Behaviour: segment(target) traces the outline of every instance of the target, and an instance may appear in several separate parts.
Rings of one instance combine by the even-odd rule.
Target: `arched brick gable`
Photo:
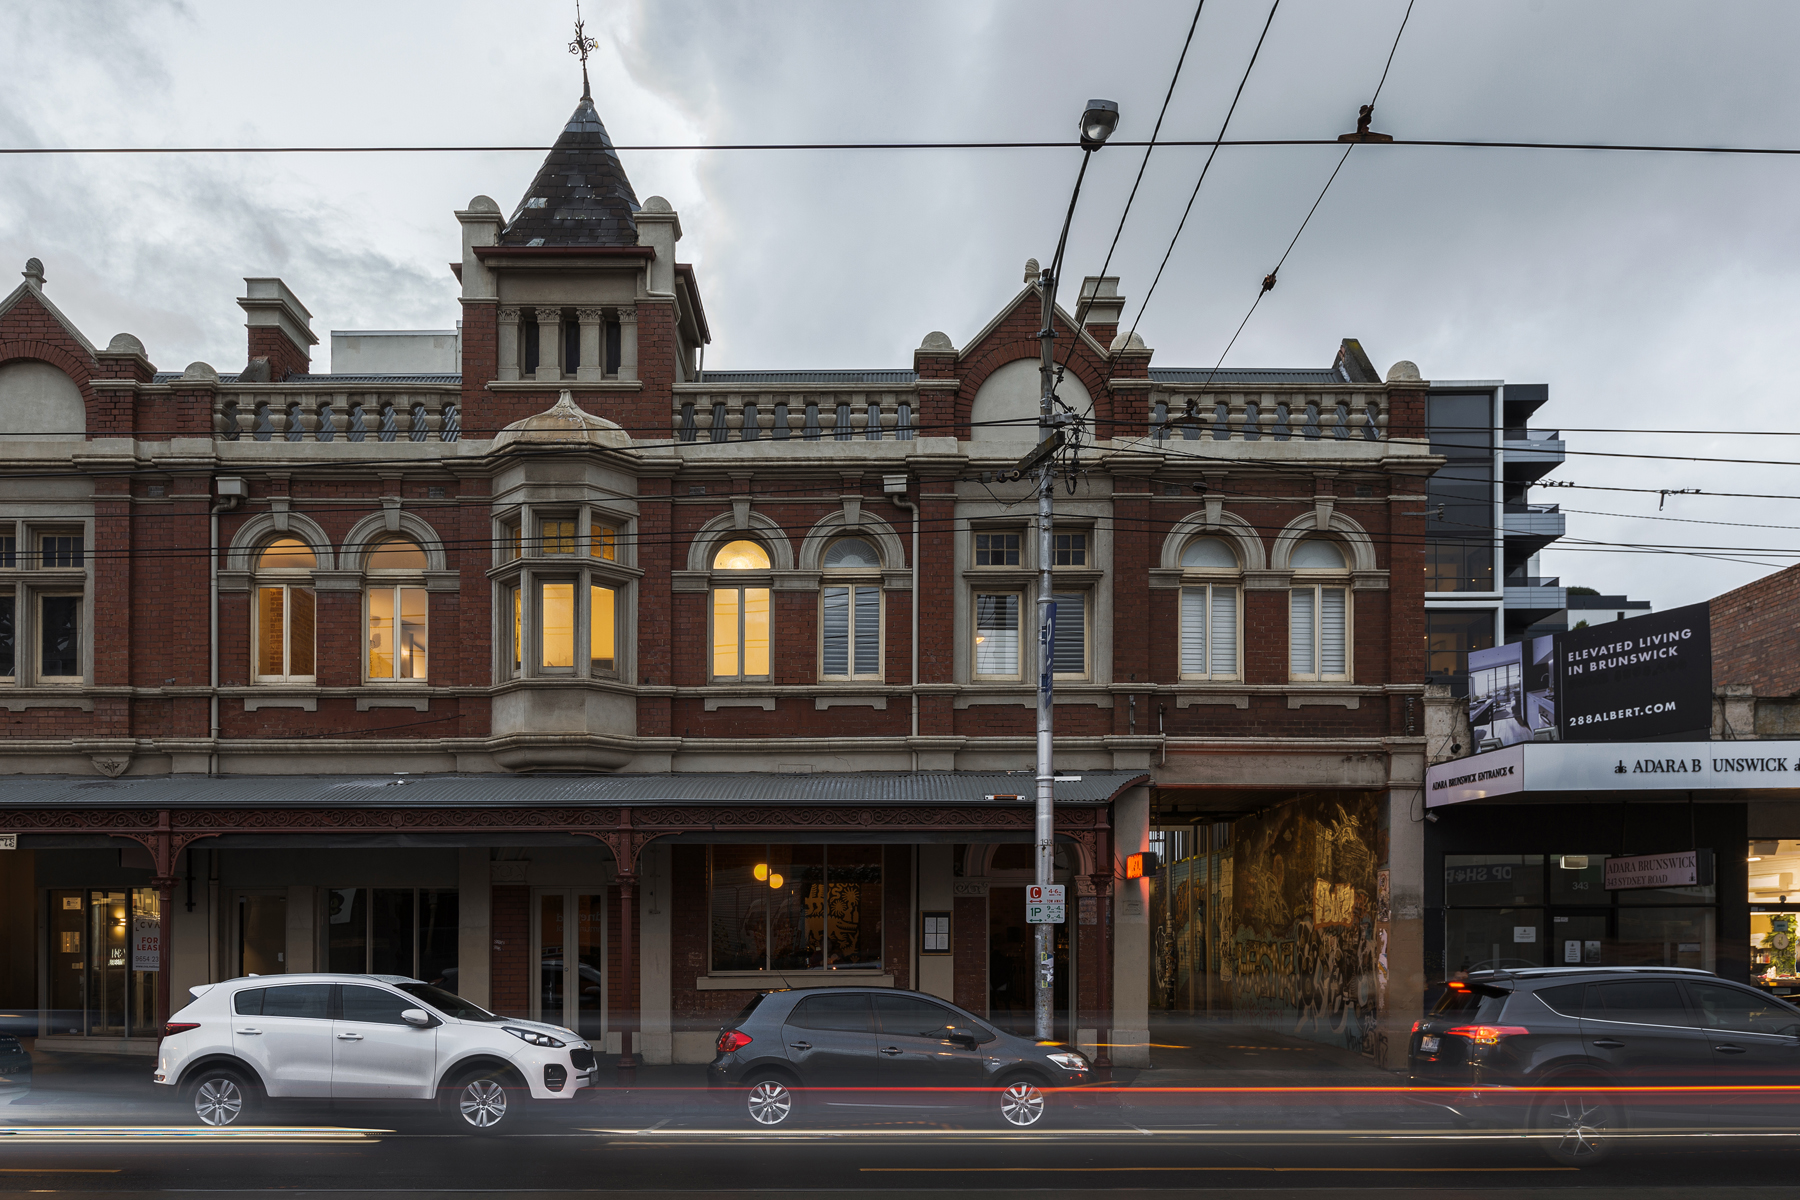
[[[1037,359],[1042,352],[1038,337],[1040,322],[1035,296],[1024,295],[984,341],[964,349],[958,360],[960,384],[954,406],[955,436],[964,441],[972,436],[969,424],[973,401],[983,382],[997,369],[1019,359]],[[1058,334],[1056,359],[1060,364],[1068,350],[1068,338],[1077,338],[1073,352],[1067,355],[1067,371],[1083,383],[1094,403],[1094,421],[1102,430],[1112,422],[1112,399],[1107,383],[1110,373],[1107,360],[1096,356],[1059,312],[1056,319]]]

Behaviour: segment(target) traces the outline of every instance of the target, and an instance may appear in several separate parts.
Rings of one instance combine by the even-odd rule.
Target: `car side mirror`
[[[974,1049],[979,1043],[973,1034],[961,1031],[951,1032],[948,1039],[952,1044],[965,1049]]]
[[[402,1011],[400,1015],[403,1021],[413,1026],[421,1028],[429,1028],[433,1023],[431,1016],[422,1009],[410,1008]]]

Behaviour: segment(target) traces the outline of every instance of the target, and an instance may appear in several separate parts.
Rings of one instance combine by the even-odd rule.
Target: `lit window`
[[[589,556],[609,561],[617,560],[617,530],[611,527],[599,524],[590,524]]]
[[[768,586],[733,586],[714,587],[712,605],[713,679],[723,681],[765,679],[770,676],[771,625],[771,594]],[[726,544],[713,558],[714,571],[767,571],[771,564],[766,548],[753,541],[739,540]]]
[[[391,581],[371,578],[366,591],[367,634],[367,678],[372,681],[421,681],[428,678],[429,645],[428,630],[429,599],[422,582],[399,577]],[[422,574],[429,560],[417,544],[405,538],[390,538],[376,545],[369,553],[366,569],[371,573],[403,576]]]
[[[257,557],[254,618],[255,674],[257,682],[311,682],[315,677],[316,597],[310,574],[318,562],[312,547],[290,536],[270,543]]]
[[[611,673],[617,669],[617,631],[616,594],[614,589],[592,584],[589,589],[589,647],[590,671],[594,673]]]
[[[547,555],[571,555],[575,553],[576,533],[576,521],[563,519],[561,520],[545,520],[540,523],[540,553]]]

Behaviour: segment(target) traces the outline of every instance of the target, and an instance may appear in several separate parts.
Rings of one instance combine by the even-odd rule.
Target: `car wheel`
[[[1003,1084],[999,1094],[999,1112],[1002,1119],[1008,1126],[1015,1128],[1030,1128],[1042,1123],[1046,1113],[1046,1098],[1038,1083],[1031,1079],[1019,1078]]]
[[[212,1068],[198,1073],[189,1085],[188,1093],[192,1118],[199,1125],[216,1128],[229,1128],[247,1124],[254,1105],[251,1087],[239,1073],[225,1068]]]
[[[1553,1089],[1539,1103],[1534,1111],[1533,1132],[1551,1159],[1561,1165],[1582,1167],[1596,1165],[1610,1157],[1616,1149],[1622,1124],[1618,1108],[1601,1093],[1574,1086]]]
[[[797,1105],[796,1097],[789,1082],[781,1077],[771,1076],[752,1081],[745,1094],[745,1112],[753,1124],[762,1128],[777,1128],[792,1120]]]
[[[509,1132],[522,1123],[521,1113],[522,1101],[518,1095],[519,1085],[509,1073],[496,1069],[478,1071],[467,1076],[450,1090],[448,1108],[453,1124],[463,1132],[486,1135]]]

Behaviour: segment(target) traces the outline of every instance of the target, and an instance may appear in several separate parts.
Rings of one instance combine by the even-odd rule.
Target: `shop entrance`
[[[540,889],[534,892],[533,919],[533,960],[539,964],[537,984],[533,996],[531,1017],[571,1028],[590,1041],[603,1046],[607,1023],[606,966],[606,908],[604,895],[572,889]]]
[[[150,1037],[159,1032],[156,1020],[156,976],[160,961],[156,952],[137,952],[140,937],[160,928],[159,898],[155,889],[54,890],[50,892],[49,1001],[45,1030],[50,1034],[71,1034],[100,1037]]]
[[[285,892],[237,892],[234,916],[237,930],[236,947],[239,976],[286,974],[287,898]]]
[[[1025,922],[1025,886],[990,886],[988,907],[989,983],[989,1019],[1000,1028],[1019,1034],[1030,1035],[1035,1029],[1035,927]],[[1072,978],[1070,948],[1069,923],[1052,926],[1054,934],[1055,984],[1053,991],[1055,1011],[1055,1038],[1069,1041],[1069,982]],[[1077,905],[1067,905],[1072,917]]]

